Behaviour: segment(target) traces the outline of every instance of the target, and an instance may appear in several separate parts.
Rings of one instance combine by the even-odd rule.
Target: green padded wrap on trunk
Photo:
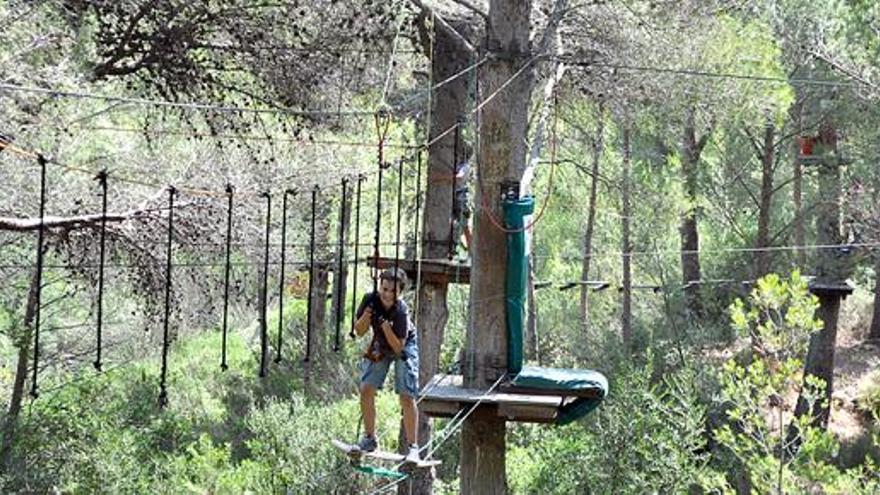
[[[506,228],[515,232],[507,233],[507,268],[505,292],[507,313],[508,361],[508,372],[515,375],[521,370],[523,363],[523,333],[525,310],[525,299],[528,270],[527,238],[524,226],[525,217],[532,214],[534,210],[534,200],[531,196],[522,199],[505,201],[503,205]]]
[[[517,200],[507,200],[503,202],[504,220],[507,228],[511,231],[507,235],[507,266],[505,286],[508,346],[507,352],[508,362],[508,373],[513,376],[511,386],[555,392],[561,397],[576,397],[575,399],[560,407],[556,419],[557,424],[567,424],[590,413],[601,403],[608,391],[608,381],[601,373],[591,370],[543,368],[530,366],[523,367],[523,336],[526,290],[528,275],[529,257],[525,224],[525,217],[534,213],[534,197],[527,197]],[[577,395],[594,395],[594,397],[585,397]]]

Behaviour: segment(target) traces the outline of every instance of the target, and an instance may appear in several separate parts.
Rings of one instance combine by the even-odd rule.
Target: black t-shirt
[[[379,345],[379,350],[385,355],[394,355],[393,350],[387,340],[381,327],[383,321],[391,322],[393,332],[404,344],[415,335],[415,326],[409,321],[408,306],[401,298],[387,311],[383,305],[378,294],[375,292],[364,295],[355,315],[359,319],[369,304],[372,309],[371,327],[374,333],[376,341]]]

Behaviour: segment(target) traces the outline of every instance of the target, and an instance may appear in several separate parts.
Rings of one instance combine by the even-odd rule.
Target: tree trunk
[[[318,384],[322,382],[319,376],[314,376],[314,371],[319,370],[322,357],[325,353],[327,305],[329,288],[329,269],[333,261],[332,251],[329,247],[330,209],[323,192],[319,190],[316,199],[315,255],[314,278],[312,282],[311,305],[312,311],[311,318],[308,323],[311,331],[307,333],[308,343],[311,353],[310,360],[304,363],[304,381],[306,393],[313,396],[316,390],[312,388],[313,379],[317,378]]]
[[[874,267],[875,275],[875,280],[873,304],[873,315],[869,335],[869,339],[874,340],[880,340],[880,255],[875,254],[875,263]]]
[[[23,325],[15,344],[18,349],[18,357],[11,398],[2,433],[2,445],[0,445],[0,466],[3,472],[8,472],[11,460],[12,446],[14,442],[16,426],[22,405],[29,367],[28,365],[33,337],[33,325],[36,314],[37,304],[37,292],[39,288],[40,280],[38,273],[34,270],[29,290]]]
[[[798,417],[809,412],[812,416],[814,425],[821,428],[826,428],[829,420],[831,399],[833,388],[833,373],[840,304],[840,296],[836,294],[819,296],[820,307],[818,311],[818,317],[823,323],[822,330],[812,335],[804,369],[804,377],[812,375],[822,380],[826,386],[823,393],[810,410],[803,393],[799,397],[795,412]],[[821,245],[836,245],[842,242],[840,211],[841,191],[841,162],[836,143],[836,128],[827,121],[822,124],[820,132],[821,138],[821,160],[818,173],[820,203],[817,209],[817,242]],[[816,277],[813,283],[820,284],[843,284],[849,274],[848,261],[836,249],[822,249],[817,255]]]
[[[504,298],[505,284],[503,274],[506,270],[506,233],[494,225],[503,217],[498,198],[511,184],[520,185],[526,164],[526,140],[528,121],[528,105],[534,84],[534,67],[524,65],[531,63],[532,46],[530,41],[532,1],[491,0],[485,44],[488,60],[480,71],[480,104],[484,105],[477,118],[480,123],[480,140],[478,168],[479,185],[476,202],[483,207],[476,210],[470,300],[470,319],[467,330],[467,349],[464,367],[464,383],[466,387],[487,390],[507,369],[506,307]],[[465,495],[506,493],[506,475],[505,422],[484,406],[485,411],[477,411],[465,421],[462,432],[460,464],[461,493]]]
[[[423,215],[423,231],[421,241],[421,256],[426,259],[443,259],[447,256],[450,215],[452,210],[452,184],[448,181],[435,179],[449,174],[454,164],[455,133],[448,133],[432,144],[429,151],[427,182]],[[418,329],[420,361],[419,382],[422,388],[439,372],[439,362],[448,314],[448,284],[422,281],[418,289],[418,304],[414,309],[414,321]],[[466,114],[470,101],[469,88],[476,76],[472,75],[457,78],[438,88],[433,96],[429,134],[431,141],[457,123]],[[427,40],[425,44],[426,51],[433,49],[432,81],[436,82],[445,80],[468,67],[473,61],[471,55],[461,48],[444,29],[435,29],[433,48]],[[397,493],[414,494],[432,494],[434,474],[433,470],[415,470],[412,474],[412,483],[400,483]],[[432,422],[428,416],[420,412],[418,420],[418,444],[423,447],[431,441],[433,430]],[[453,28],[469,38],[473,36],[469,31],[470,23],[450,21]],[[460,141],[458,150],[464,149]]]
[[[797,139],[795,139],[793,145],[793,171],[792,196],[794,207],[794,234],[796,250],[796,265],[800,270],[805,270],[806,266],[806,256],[803,247],[805,243],[804,220],[802,201],[802,192],[803,174],[801,162],[799,157],[800,153],[800,147]],[[800,134],[802,127],[801,117],[802,115],[802,103],[797,103],[793,108],[794,118],[796,125],[797,134]]]
[[[769,273],[771,268],[771,253],[764,248],[769,247],[770,239],[770,218],[772,202],[775,154],[774,140],[775,136],[775,128],[772,118],[768,117],[764,131],[764,138],[759,157],[762,165],[760,202],[757,235],[755,245],[756,250],[755,255],[754,276],[756,280]]]
[[[344,345],[346,330],[344,325],[347,313],[346,301],[347,291],[348,264],[345,258],[346,254],[343,247],[343,253],[339,252],[338,238],[337,237],[336,250],[335,254],[337,262],[334,266],[333,300],[332,304],[334,316],[333,321],[335,326],[334,332],[338,331],[339,335],[339,344],[340,348]],[[352,203],[352,194],[347,194],[342,201],[338,234],[347,244],[350,239],[351,209]],[[342,259],[341,270],[338,261],[341,254]]]
[[[584,256],[582,262],[581,280],[588,280],[591,265],[592,253],[592,244],[594,229],[597,204],[598,180],[601,159],[604,149],[604,106],[599,103],[596,135],[593,143],[592,156],[591,179],[587,218],[583,244],[584,248]],[[589,288],[583,283],[580,288],[580,313],[582,330],[586,331],[589,325]]]
[[[691,316],[698,316],[702,314],[702,304],[700,298],[700,292],[701,272],[699,254],[698,213],[698,184],[699,162],[702,149],[705,144],[708,134],[698,141],[695,126],[695,108],[688,111],[684,128],[681,159],[682,173],[687,204],[682,214],[680,231],[682,252],[681,257],[683,281],[685,288],[686,306]]]
[[[631,156],[630,129],[627,125],[623,130],[622,190],[622,266],[623,272],[622,276],[623,294],[621,322],[623,343],[627,352],[633,352],[632,325],[632,312],[631,308],[632,294],[631,267],[632,245],[630,239],[631,216],[630,189],[630,176]]]

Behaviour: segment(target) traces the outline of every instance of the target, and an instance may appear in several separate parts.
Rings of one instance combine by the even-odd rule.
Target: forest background
[[[0,269],[0,396],[3,400],[0,481],[4,492],[35,493],[346,493],[413,489],[356,473],[330,444],[331,438],[355,439],[359,428],[355,365],[363,346],[348,339],[351,299],[373,287],[364,259],[377,242],[383,256],[430,254],[468,259],[464,248],[450,250],[447,232],[452,184],[429,171],[469,158],[474,166],[467,185],[476,191],[481,163],[465,153],[486,138],[479,113],[488,100],[521,90],[529,126],[523,132],[531,190],[539,204],[533,231],[526,338],[528,359],[546,366],[597,369],[610,379],[610,396],[593,415],[566,427],[510,423],[507,432],[506,490],[515,493],[875,493],[880,492],[880,283],[880,112],[880,6],[864,0],[642,1],[525,1],[532,53],[502,53],[486,43],[497,26],[501,0],[304,2],[7,0],[0,2]],[[430,318],[445,329],[423,345],[439,373],[456,372],[478,301],[464,285],[449,285]],[[456,493],[460,490],[459,437],[449,421],[434,421],[440,467],[417,492]],[[395,450],[399,420],[396,399],[388,391],[379,397],[381,442]],[[479,72],[500,57],[516,58],[519,70],[488,91]],[[478,212],[486,199],[472,194],[472,208]],[[234,229],[225,231],[231,197]]]

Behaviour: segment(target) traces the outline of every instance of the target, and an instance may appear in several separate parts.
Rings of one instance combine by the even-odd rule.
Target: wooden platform
[[[432,417],[452,417],[462,409],[470,409],[475,403],[480,402],[480,408],[490,409],[499,417],[509,421],[524,422],[551,423],[555,421],[562,401],[575,400],[571,398],[564,399],[558,396],[538,395],[497,391],[487,394],[481,390],[462,388],[462,375],[437,375],[424,387],[425,395],[419,405],[419,410]]]
[[[457,260],[439,259],[427,259],[417,260],[400,258],[397,262],[397,266],[401,268],[406,272],[411,284],[416,282],[419,269],[421,273],[421,280],[436,283],[452,283],[469,284],[470,272],[470,264],[462,263]],[[395,258],[379,257],[377,266],[381,269],[395,267]],[[367,262],[370,267],[374,266],[375,259],[371,256],[367,258]]]
[[[847,281],[839,282],[825,282],[814,279],[809,281],[809,291],[817,296],[840,297],[844,299],[853,293],[854,289]]]

